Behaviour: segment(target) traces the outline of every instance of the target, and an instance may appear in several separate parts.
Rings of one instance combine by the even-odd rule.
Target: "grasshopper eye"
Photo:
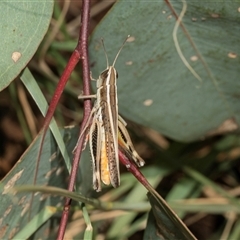
[[[116,78],[118,78],[118,72],[116,70]]]

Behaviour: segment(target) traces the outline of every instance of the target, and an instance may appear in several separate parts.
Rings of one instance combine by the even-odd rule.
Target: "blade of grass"
[[[14,107],[15,105],[16,112],[19,122],[21,126],[22,131],[23,129],[24,139],[25,139],[27,144],[30,144],[32,142],[32,138],[27,124],[23,113],[20,105],[19,102],[17,94],[16,87],[15,83],[9,85],[9,92],[11,96],[12,102],[14,102]]]
[[[229,234],[229,239],[239,239],[240,233],[240,219],[236,219],[238,220],[236,221],[232,231],[230,235]]]
[[[27,67],[22,73],[20,77],[20,78],[27,89],[33,98],[40,110],[44,117],[48,106],[48,105],[45,98],[42,93],[33,76]],[[64,143],[60,132],[55,120],[53,119],[50,124],[50,128],[57,143],[60,151],[63,157],[67,167],[68,171],[70,171],[71,167],[71,163]]]
[[[82,203],[81,206],[82,211],[85,222],[87,226],[84,232],[84,240],[93,239],[93,228],[91,222],[90,217],[89,215],[86,207],[85,204]]]
[[[225,197],[237,207],[240,208],[240,202],[230,194],[222,188],[209,179],[199,172],[189,167],[183,167],[184,172],[193,178],[197,181],[206,186],[209,186],[214,190],[220,194],[224,197]]]

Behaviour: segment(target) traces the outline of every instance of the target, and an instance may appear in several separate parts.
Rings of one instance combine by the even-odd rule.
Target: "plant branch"
[[[81,58],[83,77],[83,92],[85,96],[90,95],[90,72],[88,56],[88,40],[89,30],[90,8],[90,0],[83,0],[80,27],[79,38],[77,46],[74,51],[73,55],[79,56]],[[74,153],[74,157],[68,187],[68,191],[73,191],[78,170],[81,155],[84,139],[85,134],[82,134],[81,140],[79,138],[78,145]],[[58,232],[57,240],[63,240],[68,219],[71,202],[71,198],[66,198],[63,211],[61,220]],[[80,134],[85,126],[87,122],[91,112],[91,99],[84,99],[84,115],[80,130]],[[71,58],[69,62],[70,65]]]
[[[121,150],[121,148],[120,147],[118,151],[119,157],[119,159],[123,165],[125,165],[128,170],[129,171],[133,174],[138,181],[149,191],[150,191],[154,188],[151,185],[140,171],[138,167],[134,164],[133,159],[131,162],[128,158]]]

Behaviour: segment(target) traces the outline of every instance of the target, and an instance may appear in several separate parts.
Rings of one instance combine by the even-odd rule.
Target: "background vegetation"
[[[205,4],[177,1],[168,5],[165,1],[150,4],[142,1],[129,2],[119,1],[112,9],[113,2],[105,1],[92,2],[91,17],[91,35],[90,56],[92,74],[96,78],[106,65],[100,39],[103,38],[111,62],[120,46],[129,33],[133,40],[125,46],[116,64],[119,75],[118,87],[120,115],[129,120],[128,127],[136,148],[147,164],[142,170],[145,176],[182,219],[198,239],[239,239],[239,197],[240,138],[238,133],[239,117],[238,97],[239,93],[239,22],[240,6],[238,2],[209,1]],[[2,31],[7,30],[8,35],[0,36],[3,60],[0,64],[1,73],[0,117],[1,150],[0,167],[1,178],[5,176],[36,136],[42,125],[44,119],[31,95],[17,76],[31,58],[28,67],[49,102],[61,74],[77,42],[80,19],[81,1],[56,2],[53,9],[53,15],[46,36],[41,41],[47,29],[53,3],[44,1],[39,5],[35,5],[35,15],[28,14],[28,27],[14,26],[10,21],[22,15],[13,6],[1,3],[5,10],[2,23]],[[81,163],[78,182],[80,191],[87,196],[93,196],[105,201],[122,203],[117,209],[127,208],[132,210],[124,211],[113,209],[109,212],[90,209],[91,217],[97,239],[142,239],[147,220],[147,214],[150,208],[146,196],[146,190],[121,166],[121,186],[117,189],[107,188],[100,194],[93,193],[91,189],[92,182],[90,157],[86,150]],[[82,103],[76,98],[81,92],[81,68],[76,68],[65,90],[55,114],[55,118],[59,126],[79,125],[82,118]],[[8,207],[2,208],[1,236],[13,236],[22,226],[7,227],[15,223],[7,221],[11,214],[17,214],[24,223],[29,207],[23,194],[17,200],[5,198]],[[62,160],[41,162],[37,183],[65,187],[68,173]],[[33,177],[38,146],[36,139],[32,149],[27,151],[20,160],[28,159],[24,166],[29,167],[23,174],[17,166],[10,173],[20,185],[22,178],[29,180]],[[66,239],[79,238],[86,227],[81,212],[76,205],[66,232]],[[57,231],[60,209],[45,209],[41,212],[33,206],[34,210],[32,214],[43,214],[47,219],[55,213],[53,220],[45,224],[33,238],[37,238],[50,225],[52,230],[48,238]],[[63,134],[69,155],[76,144],[79,128],[67,128]],[[57,146],[50,137],[46,138],[42,159],[54,159],[59,153]],[[19,62],[7,55],[14,45],[14,52],[23,52]],[[52,196],[44,205],[59,206],[62,200]],[[174,35],[176,24],[175,14],[179,16],[185,10],[184,16]],[[42,21],[37,25],[39,20],[36,13],[44,12]],[[38,201],[44,201],[49,195],[39,195]],[[9,183],[8,178],[4,178],[3,184]],[[22,206],[14,212],[16,205]],[[17,32],[19,28],[27,32]],[[33,77],[29,74],[29,81]],[[49,177],[54,173],[54,178]]]

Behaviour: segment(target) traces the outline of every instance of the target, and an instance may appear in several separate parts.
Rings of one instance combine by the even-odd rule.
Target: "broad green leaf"
[[[151,204],[152,208],[149,215],[147,227],[144,234],[144,239],[148,239],[173,240],[177,239],[180,240],[192,240],[196,239],[177,216],[169,207],[165,201],[153,190],[150,190],[149,194],[148,192],[148,197]]]
[[[0,38],[1,50],[0,73],[0,90],[1,90],[8,86],[13,79],[19,74],[21,70],[25,67],[36,51],[48,28],[51,18],[54,0],[28,1],[6,0],[4,1],[0,1]]]
[[[39,140],[41,139],[41,135],[39,135],[23,155],[11,171],[1,182],[1,201],[0,216],[2,216],[1,221],[1,239],[5,239],[12,238],[16,233],[24,228],[24,237],[27,233],[26,232],[29,228],[29,233],[35,232],[39,226],[40,226],[57,211],[55,209],[50,215],[47,206],[60,207],[63,205],[63,199],[56,195],[51,197],[49,194],[42,194],[38,193],[34,194],[32,206],[30,208],[31,194],[27,193],[21,193],[14,195],[6,192],[11,187],[33,184],[33,180],[36,166],[36,159],[39,149]],[[43,185],[56,186],[60,188],[66,189],[69,175],[64,161],[56,144],[49,130],[44,141],[44,150],[41,159],[37,176],[37,185]],[[74,148],[78,138],[79,128],[66,128],[62,134],[69,155],[72,159],[72,151]],[[44,225],[39,233],[43,239],[49,239],[49,235],[42,235],[44,230],[44,229],[54,227],[59,223],[53,218]],[[85,181],[89,182],[89,175],[92,179],[90,172],[91,170],[90,163],[85,162],[84,165],[88,165],[89,171],[81,171],[81,178]],[[29,222],[29,214],[31,208],[31,215],[30,219],[36,216],[39,216],[37,223],[36,228],[32,229],[35,220]],[[81,183],[81,191],[86,193],[90,191],[88,184]],[[80,168],[84,167],[82,162]],[[46,212],[41,212],[44,208]],[[42,216],[46,216],[47,213],[48,218]],[[28,227],[28,221],[30,225]]]
[[[218,0],[202,1],[169,1],[168,5],[163,1],[145,1],[141,0],[131,1],[122,0],[117,2],[108,14],[97,27],[91,39],[90,52],[93,76],[96,78],[106,67],[106,61],[100,39],[104,38],[105,47],[111,63],[125,38],[130,34],[133,40],[125,45],[116,63],[116,68],[119,74],[118,85],[119,111],[125,117],[144,125],[155,129],[172,138],[183,141],[192,141],[205,136],[211,131],[216,129],[228,119],[233,130],[240,122],[240,115],[238,99],[240,88],[239,80],[240,76],[239,66],[240,60],[239,1],[222,1]],[[179,28],[176,24],[176,16],[179,16],[186,9]],[[175,27],[175,37],[172,36]]]

